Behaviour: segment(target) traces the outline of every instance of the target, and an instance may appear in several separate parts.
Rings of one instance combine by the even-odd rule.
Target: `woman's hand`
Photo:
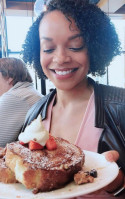
[[[121,169],[120,171],[119,169],[119,173],[115,180],[104,188],[105,191],[110,192],[110,193],[115,191],[123,185],[124,179],[124,174]],[[103,154],[108,161],[113,162],[113,161],[115,162],[117,161],[119,157],[119,153],[116,151],[112,150],[110,151],[104,152]]]

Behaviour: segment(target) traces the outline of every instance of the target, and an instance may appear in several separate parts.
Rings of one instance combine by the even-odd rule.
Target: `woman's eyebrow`
[[[82,37],[82,34],[77,34],[75,35],[74,35],[70,37],[69,36],[69,40],[72,40],[79,37]]]
[[[44,40],[51,41],[54,39],[47,37],[41,37],[40,40]]]
[[[74,35],[70,37],[69,36],[69,40],[72,40],[79,37],[82,37],[82,34],[77,34],[75,35]],[[44,40],[51,41],[54,39],[47,37],[41,37],[40,40]]]

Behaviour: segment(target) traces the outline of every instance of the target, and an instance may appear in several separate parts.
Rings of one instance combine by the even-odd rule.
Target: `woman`
[[[28,111],[32,106],[33,105],[41,99],[42,95],[35,90],[32,81],[30,74],[27,69],[25,64],[22,60],[15,58],[1,58],[0,61],[0,147],[4,147],[6,144],[15,140],[16,140],[20,132],[25,119],[25,117]]]
[[[41,13],[41,14],[30,29],[27,35],[24,46],[23,56],[24,62],[32,63],[40,78],[45,77],[49,78],[55,85],[56,89],[42,99],[30,112],[24,125],[23,131],[27,125],[41,113],[46,129],[53,135],[62,137],[79,146],[83,149],[94,151],[101,153],[110,150],[117,150],[112,152],[108,153],[108,158],[115,160],[117,159],[117,151],[119,152],[120,157],[118,162],[125,172],[124,154],[125,150],[125,127],[123,119],[125,115],[125,90],[109,86],[100,85],[96,83],[90,78],[89,79],[88,74],[97,75],[102,75],[106,72],[106,68],[115,56],[120,54],[120,44],[115,30],[108,17],[96,6],[88,3],[88,1],[74,0],[50,0],[47,6],[47,11]],[[123,181],[118,186],[122,185]]]

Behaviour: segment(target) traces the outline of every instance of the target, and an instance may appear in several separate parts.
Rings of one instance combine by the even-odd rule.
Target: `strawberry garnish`
[[[49,138],[46,143],[46,148],[49,150],[54,150],[58,147],[57,146],[56,142],[53,136],[49,135]]]
[[[30,150],[34,150],[43,149],[43,146],[36,142],[32,140],[29,142],[29,148]]]
[[[25,145],[25,143],[21,141],[18,142],[22,145]]]

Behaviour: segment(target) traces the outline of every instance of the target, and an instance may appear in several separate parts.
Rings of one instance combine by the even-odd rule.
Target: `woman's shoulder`
[[[107,85],[99,84],[98,86],[98,90],[105,100],[109,100],[111,101],[125,103],[125,88],[116,87],[116,86]]]
[[[42,98],[34,105],[34,109],[36,106],[41,106],[45,104],[45,103],[49,104],[52,100],[56,92],[56,89],[54,89],[54,90],[49,93],[49,94],[42,96]]]
[[[55,89],[47,95],[41,98],[38,102],[34,104],[28,112],[26,117],[24,125],[22,129],[22,131],[24,131],[25,127],[31,123],[34,119],[36,119],[39,114],[41,114],[42,118],[43,121],[46,117],[47,113],[47,108],[50,103],[52,100],[56,92],[56,89]]]
[[[115,86],[108,85],[102,84],[93,80],[92,78],[88,78],[90,84],[94,87],[94,91],[96,99],[99,99],[97,100],[102,99],[104,101],[109,101],[118,102],[123,103],[121,102],[125,103],[125,88],[122,88]]]

